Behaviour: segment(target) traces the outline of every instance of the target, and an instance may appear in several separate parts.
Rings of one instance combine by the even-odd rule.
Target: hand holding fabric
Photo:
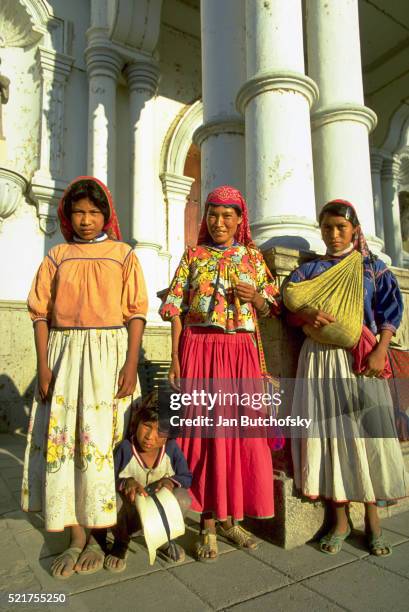
[[[324,327],[330,323],[335,322],[335,317],[321,310],[313,308],[307,307],[296,313],[301,318],[308,324],[316,328]]]
[[[147,497],[148,495],[146,491],[143,486],[134,479],[135,478],[129,477],[126,481],[123,492],[128,501],[132,503],[135,501],[136,495],[141,495]]]

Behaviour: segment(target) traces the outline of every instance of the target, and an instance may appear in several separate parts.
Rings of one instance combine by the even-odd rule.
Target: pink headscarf
[[[205,209],[200,228],[197,243],[198,245],[211,243],[212,239],[208,230],[206,218],[208,209],[210,205],[231,207],[239,209],[241,212],[242,222],[238,226],[234,237],[235,241],[246,246],[253,245],[248,218],[248,211],[246,203],[240,191],[230,186],[225,185],[215,188],[207,197],[205,205]]]

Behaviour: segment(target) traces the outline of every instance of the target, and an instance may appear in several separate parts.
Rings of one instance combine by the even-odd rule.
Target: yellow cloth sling
[[[316,308],[334,316],[336,321],[320,328],[315,328],[308,324],[303,326],[304,333],[319,343],[334,345],[345,348],[351,348],[358,342],[362,330],[364,301],[363,290],[363,263],[362,256],[359,252],[354,250],[351,254],[315,278],[299,282],[289,282],[286,286],[283,293],[284,303],[289,310],[295,313],[306,307]]]

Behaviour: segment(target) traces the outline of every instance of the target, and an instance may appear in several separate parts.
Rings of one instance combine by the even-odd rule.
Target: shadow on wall
[[[302,252],[311,252],[311,247],[310,242],[306,239],[299,236],[294,236],[284,235],[282,236],[276,236],[267,241],[262,244],[262,250],[266,250],[273,247],[280,246],[291,249],[303,251]]]
[[[22,395],[20,393],[13,381],[8,375],[2,374],[0,377],[0,433],[21,432],[26,434],[28,427],[28,423],[35,391],[36,379],[36,375]],[[142,349],[138,370],[138,376],[141,387],[142,395],[146,395],[161,382],[167,379],[167,374],[170,363],[169,361],[157,361],[147,360],[144,356],[144,352]]]
[[[26,389],[23,394],[20,394],[12,379],[5,373],[0,376],[0,433],[19,431],[27,432],[30,411],[33,399],[36,380],[35,376],[29,385]]]

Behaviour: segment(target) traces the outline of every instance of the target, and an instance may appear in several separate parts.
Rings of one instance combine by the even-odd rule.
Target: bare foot
[[[76,572],[82,574],[92,574],[102,569],[104,563],[105,555],[98,543],[92,544],[88,543],[81,554],[74,567]]]
[[[206,562],[212,561],[216,561],[218,557],[218,552],[217,537],[215,533],[212,533],[207,529],[201,531],[200,540],[196,544],[196,555],[198,560]]]
[[[82,548],[69,546],[69,548],[64,551],[58,556],[54,560],[51,566],[51,573],[54,578],[61,579],[67,579],[75,573],[75,565],[82,552]]]
[[[378,532],[367,533],[369,534],[367,536],[370,553],[376,556],[390,556],[392,553],[392,549],[390,545],[384,539],[381,529],[379,528]]]
[[[320,548],[323,552],[327,552],[331,554],[336,554],[341,550],[342,546],[342,542],[350,535],[351,531],[348,524],[344,528],[337,525],[325,536],[320,540]]]
[[[216,521],[212,518],[206,518],[202,514],[201,521],[201,528],[200,541],[196,545],[196,553],[198,560],[213,561],[217,559],[218,555],[218,547],[216,537]]]

